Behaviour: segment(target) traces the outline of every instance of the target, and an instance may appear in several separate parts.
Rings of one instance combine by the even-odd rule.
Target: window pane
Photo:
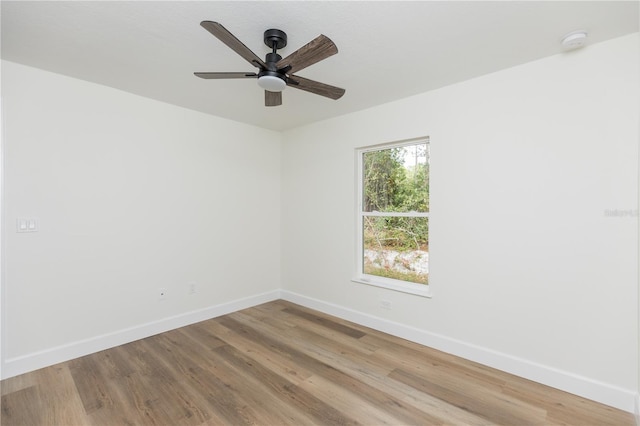
[[[428,217],[400,217],[368,216],[364,215],[363,220],[363,272],[366,274],[390,278],[422,284],[428,284]]]
[[[368,212],[376,211],[383,212],[429,212],[429,152],[427,143],[420,143],[415,145],[363,152],[363,211]]]

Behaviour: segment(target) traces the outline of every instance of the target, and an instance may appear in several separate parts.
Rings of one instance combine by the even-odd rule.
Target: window
[[[355,281],[422,295],[428,295],[429,259],[428,243],[429,239],[429,138],[420,139],[357,149],[358,173],[358,203],[357,220],[358,238],[357,269]]]

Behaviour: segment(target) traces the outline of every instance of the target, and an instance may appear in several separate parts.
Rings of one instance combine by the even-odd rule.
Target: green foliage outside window
[[[410,212],[429,213],[429,159],[428,144],[422,143],[416,145],[364,152],[363,157],[363,212],[378,212],[383,213],[396,212]],[[378,252],[381,259],[385,252],[411,252],[419,256],[428,251],[428,217],[371,216],[365,214],[363,218],[363,241],[365,251]],[[404,268],[393,267],[370,261],[365,255],[364,266],[364,273],[426,284],[427,280],[427,273],[423,271],[413,271],[409,264]]]

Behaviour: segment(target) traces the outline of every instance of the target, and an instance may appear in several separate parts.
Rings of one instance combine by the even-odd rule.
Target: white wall
[[[638,218],[605,216],[606,210],[636,208],[638,204],[638,34],[513,68],[397,102],[279,134],[145,99],[108,88],[3,61],[2,88],[4,116],[4,245],[4,377],[205,316],[234,309],[278,294],[341,315],[628,410],[638,390]],[[355,252],[354,147],[428,135],[432,143],[431,279],[434,297],[427,299],[351,282]],[[15,234],[16,217],[38,217],[39,233]],[[168,289],[168,299],[158,302],[155,291],[160,287]],[[392,301],[392,311],[379,309],[380,299]],[[188,283],[197,283],[199,293],[188,295]]]
[[[638,34],[568,52],[403,100],[289,131],[283,137],[283,286],[291,299],[406,335],[468,357],[632,411],[638,384],[638,217],[609,217],[606,210],[638,208],[639,89]],[[434,296],[429,299],[350,282],[354,269],[355,213],[354,148],[428,135],[431,140],[430,280]],[[381,298],[392,302],[393,310],[382,310],[379,305]]]
[[[218,118],[128,94],[124,92],[8,62],[2,62],[2,94],[4,103],[5,211],[4,355],[6,376],[117,343],[195,319],[187,314],[280,289],[280,178],[281,134]],[[15,233],[17,217],[38,217],[40,229],[37,233]],[[167,288],[166,300],[158,301],[157,288]],[[189,294],[189,283],[197,284],[197,294]]]

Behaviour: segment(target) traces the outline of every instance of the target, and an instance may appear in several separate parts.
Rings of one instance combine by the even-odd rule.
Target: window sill
[[[377,287],[410,294],[422,297],[431,298],[433,296],[428,285],[413,284],[409,283],[385,281],[366,278],[364,277],[357,277],[350,280],[353,282]]]

